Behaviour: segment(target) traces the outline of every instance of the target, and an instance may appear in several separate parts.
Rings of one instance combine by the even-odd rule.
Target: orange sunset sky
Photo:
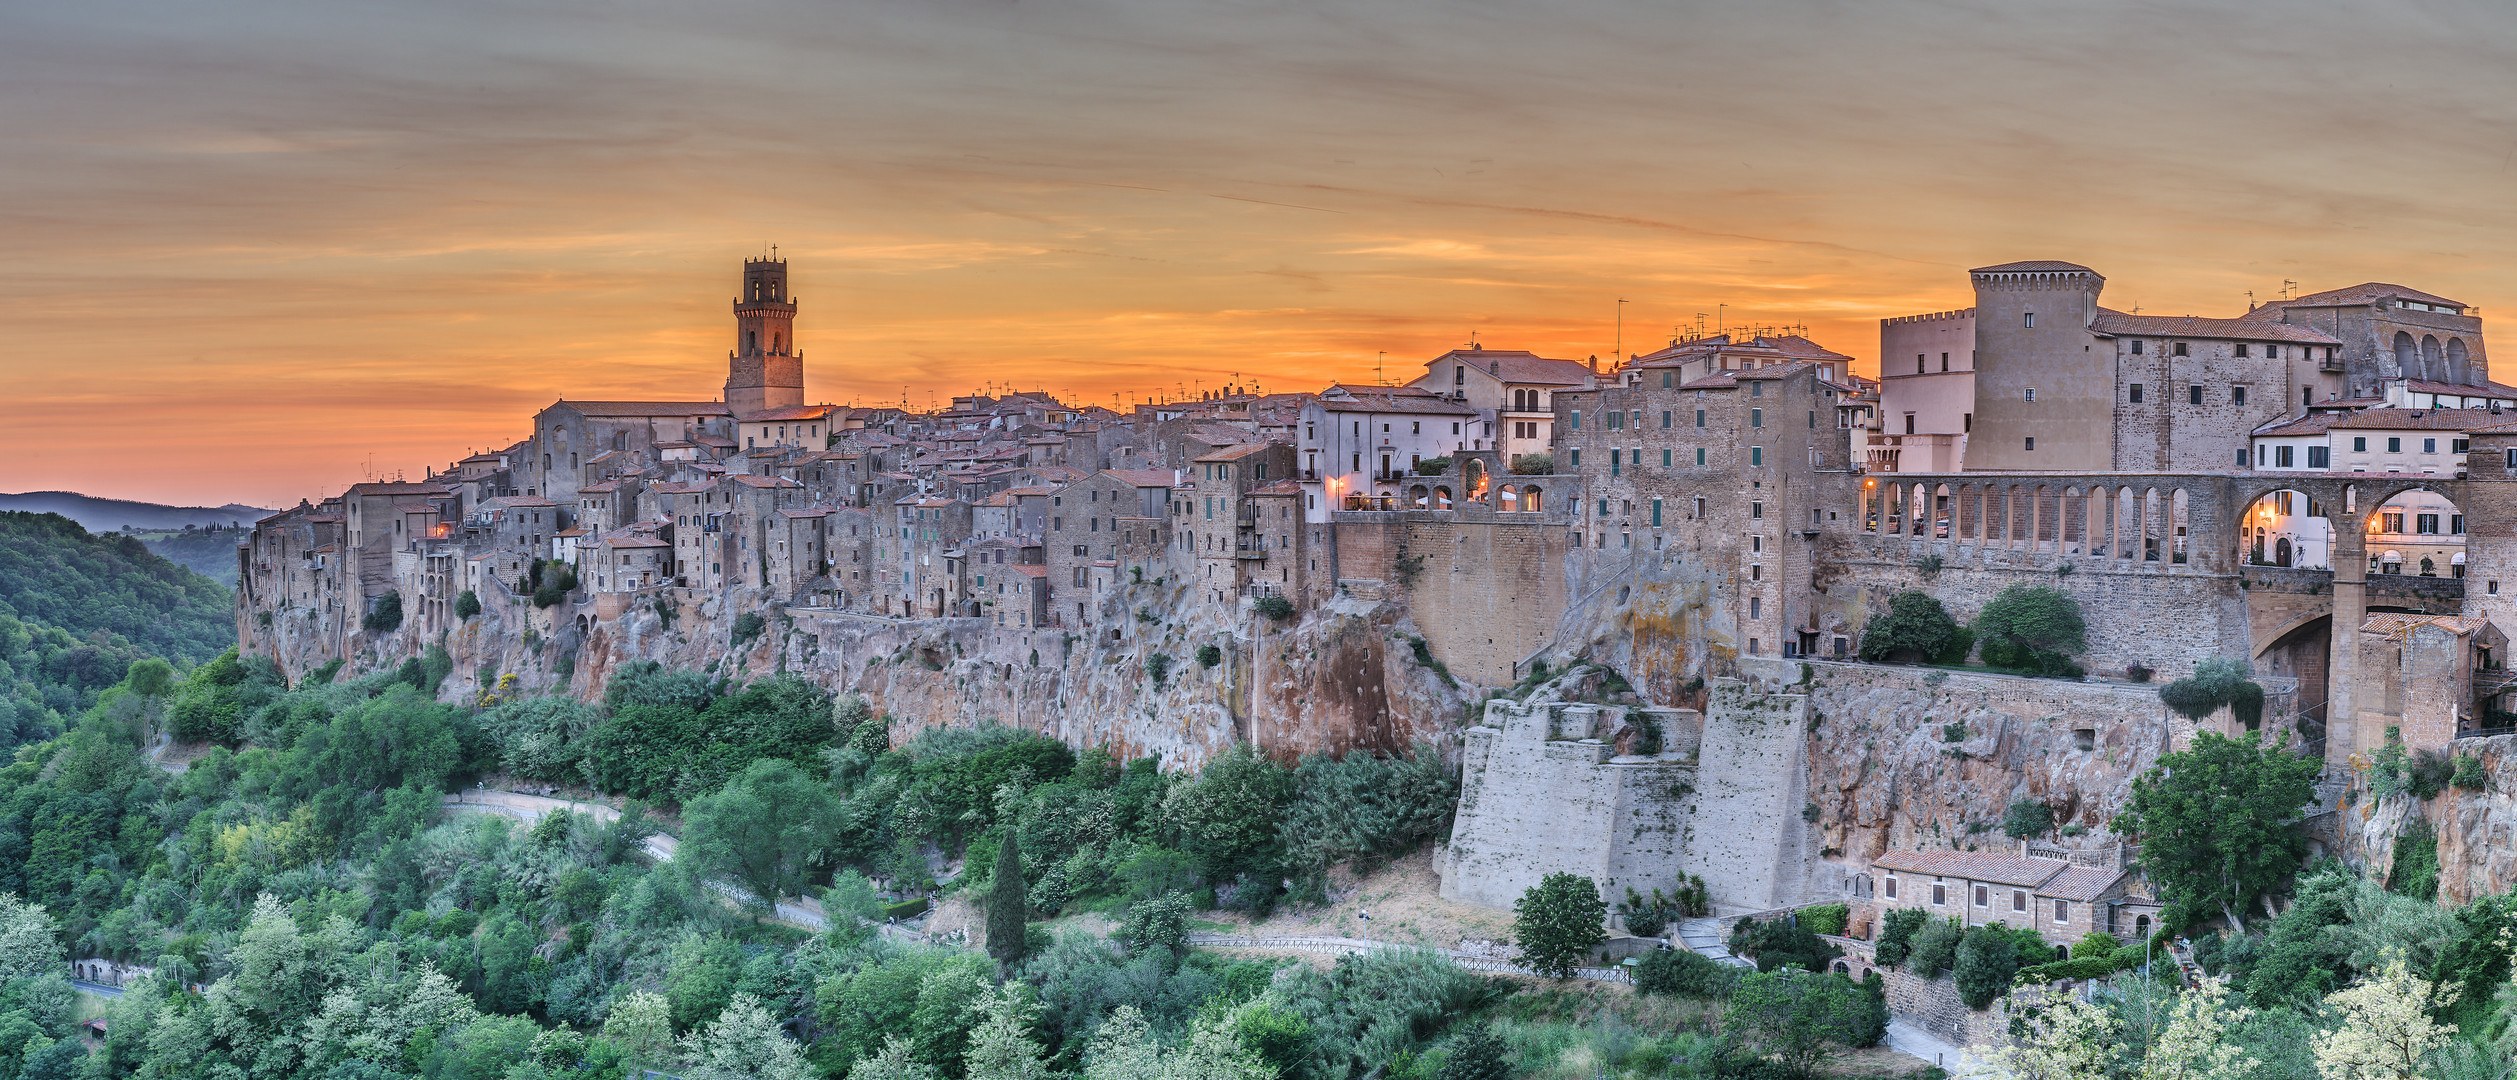
[[[1627,352],[1656,347],[1677,323],[1806,324],[1818,341],[1870,360],[1881,316],[1965,306],[1965,267],[2020,258],[2070,258],[2106,273],[2110,306],[2228,316],[2295,279],[2304,291],[2392,280],[2479,305],[2492,328],[2517,293],[2517,6],[2302,1],[2288,4],[1481,2],[1191,3],[1174,0],[347,2],[100,2],[0,8],[0,491],[60,488],[171,503],[282,505],[522,438],[533,410],[557,397],[715,397],[722,383],[739,259],[775,242],[791,260],[812,397],[918,405],[995,382],[1095,399],[1237,382],[1285,391],[1371,377],[1377,352],[1398,376],[1467,338],[1574,358],[1613,355],[1621,296]]]

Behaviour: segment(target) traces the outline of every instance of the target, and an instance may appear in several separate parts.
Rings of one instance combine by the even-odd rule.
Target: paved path
[[[495,813],[532,824],[553,812],[564,811],[583,814],[602,824],[618,820],[621,812],[609,805],[503,791],[474,788],[445,796],[444,803],[451,811]],[[807,897],[784,898],[772,905],[772,920],[812,932],[826,932],[831,924],[819,901]],[[642,849],[650,858],[660,862],[673,860],[678,850],[677,838],[658,832],[642,840]],[[757,905],[757,897],[731,883],[711,880],[705,885],[741,906]]]
[[[1978,1063],[1967,1050],[1939,1038],[1905,1020],[1891,1020],[1884,1042],[1889,1048],[1941,1067],[1952,1076],[1965,1076],[1977,1071]]]
[[[70,985],[76,990],[108,998],[117,998],[123,995],[125,989],[79,979],[70,979]]]
[[[1754,967],[1753,963],[1728,952],[1725,943],[1727,935],[1721,921],[1713,918],[1682,919],[1672,939],[1691,951],[1720,962],[1742,967]]]
[[[1355,938],[1301,936],[1255,937],[1203,934],[1191,934],[1186,937],[1186,943],[1194,946],[1232,948],[1284,948],[1337,955],[1354,955],[1389,948],[1419,949],[1444,955],[1466,969],[1508,974],[1539,975],[1535,971],[1507,960],[1450,949],[1429,948]],[[1577,976],[1608,982],[1631,983],[1631,976],[1621,967],[1606,968],[1576,968]]]

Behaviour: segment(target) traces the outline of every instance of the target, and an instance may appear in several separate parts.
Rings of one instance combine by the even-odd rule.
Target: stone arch
[[[1930,530],[1929,523],[1933,515],[1930,489],[1925,484],[1915,483],[1906,489],[1909,493],[1908,505],[1910,521],[1908,532],[1910,536],[1928,538]]]
[[[2420,344],[2421,362],[2424,380],[2440,380],[2444,375],[2444,358],[2441,344],[2434,335],[2423,335]]]
[[[2067,486],[2061,492],[2060,551],[2073,554],[2086,554],[2088,547],[2088,501],[2083,491],[2077,487]]]
[[[2173,490],[2170,509],[2171,563],[2184,564],[2190,562],[2189,540],[2190,500],[2186,489],[2180,487]]]
[[[2460,338],[2452,337],[2446,342],[2444,351],[2447,381],[2462,384],[2473,384],[2477,382],[2471,372],[2469,351]]]
[[[1447,511],[1453,509],[1453,497],[1451,489],[1447,486],[1437,486],[1432,489],[1433,510]]]
[[[1429,490],[1426,485],[1419,484],[1411,486],[1408,490],[1408,504],[1411,509],[1421,510],[1428,508]]]
[[[1951,486],[1944,483],[1935,487],[1931,494],[1934,508],[1932,534],[1935,539],[1954,541],[1958,540],[1961,511],[1958,500]]]
[[[1497,508],[1499,512],[1511,513],[1520,511],[1520,498],[1517,486],[1509,483],[1500,486],[1497,492]]]
[[[2409,378],[2426,378],[2425,374],[2417,374],[2419,367],[2419,358],[2418,347],[2408,332],[2398,331],[2393,340],[2392,347],[2398,375]]]
[[[1542,487],[1536,485],[1530,485],[1522,490],[1522,511],[1528,513],[1539,513],[1544,511]]]
[[[2143,489],[2139,496],[2141,507],[2141,560],[2147,562],[2163,562],[2165,557],[2164,532],[2164,497],[2158,488]]]
[[[2335,526],[2329,517],[2316,515],[2310,511],[2332,512],[2331,505],[2323,505],[2305,488],[2283,485],[2256,492],[2239,507],[2237,543],[2241,564],[2331,570]]]

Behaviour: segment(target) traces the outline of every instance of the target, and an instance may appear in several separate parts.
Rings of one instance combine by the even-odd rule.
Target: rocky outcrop
[[[1403,600],[1338,599],[1282,624],[1239,609],[1192,603],[1178,584],[1126,585],[1108,600],[1098,633],[1001,627],[979,619],[900,620],[778,605],[756,592],[643,599],[611,618],[595,619],[591,602],[540,609],[498,597],[479,616],[439,635],[411,626],[389,634],[352,636],[348,676],[391,667],[442,643],[455,664],[440,696],[470,702],[485,694],[569,693],[592,701],[620,665],[642,660],[745,679],[792,672],[836,692],[859,692],[903,726],[1000,722],[1043,732],[1078,746],[1105,746],[1129,756],[1157,756],[1168,767],[1190,767],[1241,741],[1288,760],[1315,751],[1403,751],[1421,742],[1455,754],[1470,689],[1415,661],[1411,640],[1417,635]],[[285,671],[300,675],[327,659],[322,636],[279,624],[269,636]],[[745,612],[763,616],[756,634],[739,644],[733,639]],[[1214,665],[1200,663],[1200,649],[1215,646]]]

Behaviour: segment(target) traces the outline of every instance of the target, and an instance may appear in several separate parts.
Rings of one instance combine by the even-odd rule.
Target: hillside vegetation
[[[231,589],[236,587],[238,579],[237,546],[249,533],[245,530],[221,527],[187,528],[180,530],[140,531],[135,533],[150,551]]]
[[[53,736],[96,701],[100,692],[122,681],[134,662],[156,655],[186,667],[212,658],[234,643],[231,594],[225,588],[147,551],[138,540],[122,535],[97,536],[57,514],[0,513],[0,749]]]

